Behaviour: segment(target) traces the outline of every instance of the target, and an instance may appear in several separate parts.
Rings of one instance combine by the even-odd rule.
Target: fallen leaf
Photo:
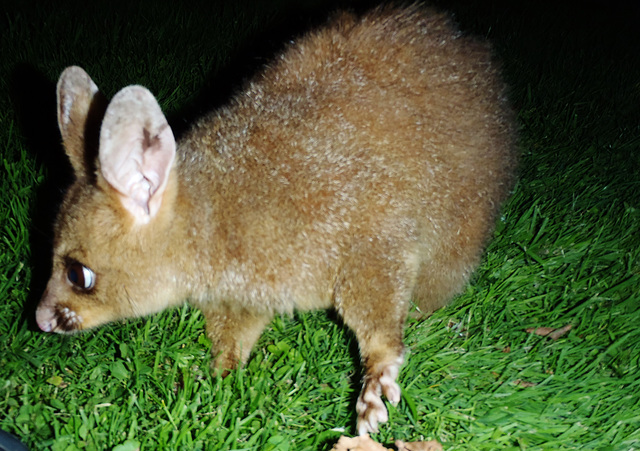
[[[541,336],[549,336],[551,339],[556,340],[568,332],[572,328],[572,324],[568,324],[560,328],[557,329],[549,327],[530,328],[526,329],[526,333],[532,333]]]
[[[541,336],[546,336],[548,335],[555,330],[554,328],[546,327],[540,327],[538,328],[530,328],[526,329],[526,332],[535,334]]]
[[[368,435],[365,435],[352,438],[344,436],[341,436],[338,442],[332,449],[332,451],[392,451],[384,447],[370,438]]]
[[[59,388],[66,388],[68,384],[65,383],[61,376],[58,375],[54,375],[47,379],[47,382],[52,385]]]
[[[550,334],[549,335],[550,339],[556,340],[567,333],[567,332],[571,330],[572,326],[571,324],[567,324],[561,328],[557,329]]]
[[[337,443],[332,449],[332,451],[394,451],[385,447],[371,439],[368,435],[361,436],[352,438],[344,436],[342,435]],[[416,442],[404,442],[399,440],[394,443],[398,451],[444,451],[442,446],[438,441]]]

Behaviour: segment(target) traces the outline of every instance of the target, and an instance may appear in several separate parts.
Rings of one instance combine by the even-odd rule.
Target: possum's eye
[[[67,272],[67,278],[72,285],[81,290],[86,291],[90,290],[94,287],[95,283],[95,275],[92,270],[77,262],[69,264]]]

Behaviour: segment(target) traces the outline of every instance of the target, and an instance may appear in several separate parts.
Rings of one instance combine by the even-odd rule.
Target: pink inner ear
[[[153,195],[166,179],[169,170],[171,166],[175,151],[169,151],[166,149],[167,143],[174,143],[174,138],[171,130],[168,125],[157,135],[153,137],[149,134],[148,130],[144,129],[145,135],[145,150],[143,153],[143,166],[146,179],[150,181],[152,187],[155,187],[151,194]]]
[[[123,206],[133,215],[136,222],[147,223],[160,209],[164,192],[175,155],[175,140],[171,130],[155,99],[148,90],[139,86],[133,86],[122,89],[114,98],[109,106],[101,129],[99,158],[102,174],[107,182],[120,193]]]

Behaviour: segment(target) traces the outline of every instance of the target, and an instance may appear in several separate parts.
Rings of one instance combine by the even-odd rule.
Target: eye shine
[[[84,291],[88,291],[92,289],[95,285],[95,275],[92,270],[81,264],[77,262],[69,265],[67,272],[67,278],[70,283],[75,287],[79,289]]]

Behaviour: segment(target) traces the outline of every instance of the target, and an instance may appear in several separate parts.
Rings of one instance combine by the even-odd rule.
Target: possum
[[[517,154],[515,117],[507,98],[507,88],[488,42],[461,33],[448,15],[426,7],[381,7],[362,14],[338,12],[325,24],[291,42],[223,106],[197,120],[177,140],[155,97],[142,85],[127,86],[108,101],[83,69],[73,66],[64,70],[57,85],[57,117],[64,148],[74,172],[74,180],[65,193],[54,227],[52,273],[36,312],[37,325],[44,332],[72,333],[126,318],[148,315],[187,302],[203,312],[212,349],[213,371],[230,370],[248,361],[252,348],[274,315],[332,307],[357,338],[363,371],[362,388],[356,404],[358,434],[374,432],[389,419],[383,396],[392,404],[398,403],[402,392],[396,380],[404,358],[403,330],[412,302],[423,315],[443,306],[464,287],[481,258],[501,208],[513,185]]]

